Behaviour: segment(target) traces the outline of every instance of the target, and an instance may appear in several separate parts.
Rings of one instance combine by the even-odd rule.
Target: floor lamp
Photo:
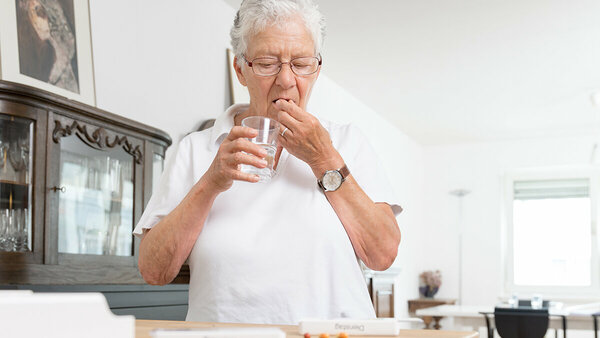
[[[600,109],[600,90],[597,90],[592,92],[591,97],[592,106],[595,108]],[[590,164],[594,165],[595,164],[596,164],[598,160],[597,156],[598,148],[598,142],[597,142],[593,144],[592,149],[590,160]],[[597,128],[600,124],[600,114],[598,113],[596,114],[595,115],[595,125]]]
[[[457,303],[462,306],[462,267],[463,259],[462,255],[463,227],[462,223],[463,221],[463,197],[470,193],[470,190],[461,189],[457,189],[449,192],[452,196],[458,197],[459,202],[458,225],[458,247],[459,259],[458,285],[459,283],[458,292],[458,299]]]

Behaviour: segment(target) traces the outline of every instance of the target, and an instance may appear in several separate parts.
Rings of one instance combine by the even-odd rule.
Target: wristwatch
[[[326,192],[329,191],[335,191],[340,188],[341,185],[350,174],[348,167],[344,164],[342,168],[335,170],[329,170],[325,172],[321,179],[317,180],[318,186]]]

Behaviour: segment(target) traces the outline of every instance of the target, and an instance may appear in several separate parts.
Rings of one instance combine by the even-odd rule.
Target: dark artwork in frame
[[[75,93],[80,93],[80,84],[78,72],[78,64],[73,0],[16,0],[19,68],[21,74],[28,76]]]

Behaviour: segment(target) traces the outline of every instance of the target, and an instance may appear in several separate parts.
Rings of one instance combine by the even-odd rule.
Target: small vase
[[[433,298],[436,293],[437,293],[439,288],[437,287],[432,287],[428,285],[424,285],[426,286],[421,286],[419,287],[419,291],[422,297],[427,298]]]

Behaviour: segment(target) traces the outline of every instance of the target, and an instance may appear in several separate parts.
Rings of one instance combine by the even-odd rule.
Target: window
[[[596,189],[597,175],[590,171],[581,171],[570,175],[563,173],[530,173],[526,175],[513,175],[507,181],[507,222],[506,240],[507,292],[539,292],[556,295],[584,295],[598,292],[598,239],[596,235],[597,194]]]

